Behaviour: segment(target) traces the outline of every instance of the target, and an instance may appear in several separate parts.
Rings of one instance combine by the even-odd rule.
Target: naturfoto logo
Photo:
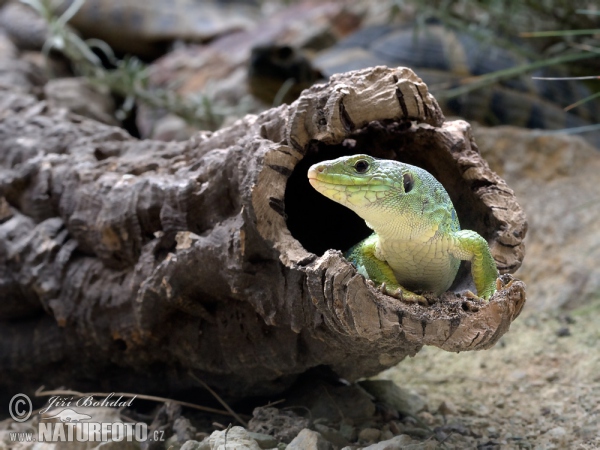
[[[135,441],[139,442],[164,440],[162,431],[157,431],[148,436],[148,425],[142,422],[128,423],[120,421],[116,412],[112,421],[107,421],[106,408],[118,408],[130,406],[136,397],[124,401],[122,396],[110,394],[99,400],[92,396],[80,398],[55,396],[50,398],[47,405],[39,411],[38,432],[18,432],[10,433],[11,440],[15,442],[46,442],[50,443],[65,442],[104,442]],[[9,407],[11,415],[16,422],[24,422],[23,418],[29,418],[33,412],[30,399],[24,394],[17,394],[11,401]],[[94,408],[105,408],[103,413],[95,414]],[[102,418],[95,420],[94,416]],[[36,420],[31,424],[35,426]]]

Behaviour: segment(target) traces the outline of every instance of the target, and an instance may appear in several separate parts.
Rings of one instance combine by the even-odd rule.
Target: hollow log
[[[328,83],[311,87],[294,103],[249,116],[218,132],[201,132],[183,144],[136,140],[121,130],[56,109],[23,94],[0,92],[0,387],[9,391],[59,386],[83,389],[171,393],[199,387],[189,371],[231,397],[279,392],[304,372],[322,366],[349,380],[372,375],[431,345],[453,352],[485,349],[494,345],[521,311],[525,300],[525,285],[510,275],[522,264],[526,219],[511,190],[481,158],[466,121],[446,122],[436,102],[420,79],[410,69],[379,67],[333,76]],[[446,187],[454,203],[463,228],[476,230],[488,240],[504,285],[486,304],[461,294],[473,286],[468,267],[462,267],[452,288],[430,306],[406,303],[384,295],[371,286],[340,253],[370,233],[362,220],[345,208],[321,196],[309,186],[306,174],[310,164],[353,152],[400,160],[426,168]]]

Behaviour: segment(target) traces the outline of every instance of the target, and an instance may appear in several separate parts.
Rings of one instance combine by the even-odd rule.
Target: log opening
[[[309,167],[315,163],[343,156],[362,153],[384,159],[392,159],[421,167],[431,173],[447,190],[455,206],[462,228],[476,231],[489,241],[495,237],[498,221],[475,191],[488,183],[478,181],[467,183],[447,147],[447,141],[439,139],[438,134],[429,127],[424,127],[409,121],[373,121],[363,128],[352,132],[340,144],[329,144],[311,140],[306,147],[305,155],[294,168],[287,182],[285,193],[286,224],[291,234],[308,251],[320,256],[332,248],[343,252],[372,233],[361,218],[349,209],[323,196],[311,187],[306,176]],[[452,290],[474,289],[468,262],[463,261]]]

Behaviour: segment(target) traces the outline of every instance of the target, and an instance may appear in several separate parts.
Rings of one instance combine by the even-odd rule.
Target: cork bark
[[[437,104],[419,78],[410,69],[379,67],[333,76],[328,83],[308,88],[296,102],[246,117],[220,132],[201,132],[182,144],[135,140],[122,130],[52,108],[24,94],[0,92],[0,373],[0,385],[6,389],[67,385],[71,388],[171,392],[197,387],[189,371],[229,396],[280,392],[302,373],[322,366],[349,380],[374,374],[431,345],[453,352],[490,348],[507,330],[525,303],[525,285],[510,275],[522,264],[526,219],[510,188],[491,170],[479,154],[468,123],[461,121],[446,122]],[[426,168],[446,187],[454,203],[463,228],[476,230],[488,240],[504,284],[487,304],[460,294],[473,286],[468,267],[462,268],[453,287],[431,306],[405,303],[377,292],[340,253],[369,233],[360,217],[313,191],[305,175],[310,164],[353,152],[400,160]]]

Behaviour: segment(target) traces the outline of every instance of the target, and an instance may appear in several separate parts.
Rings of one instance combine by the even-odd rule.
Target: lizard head
[[[378,232],[392,227],[403,234],[410,229],[412,234],[420,224],[427,224],[427,228],[444,220],[453,221],[454,217],[448,218],[448,214],[452,215],[453,208],[450,198],[440,183],[429,173],[421,168],[397,161],[377,158],[362,154],[357,154],[319,163],[310,167],[308,174],[310,184],[320,193],[352,210],[365,220],[370,227]]]

